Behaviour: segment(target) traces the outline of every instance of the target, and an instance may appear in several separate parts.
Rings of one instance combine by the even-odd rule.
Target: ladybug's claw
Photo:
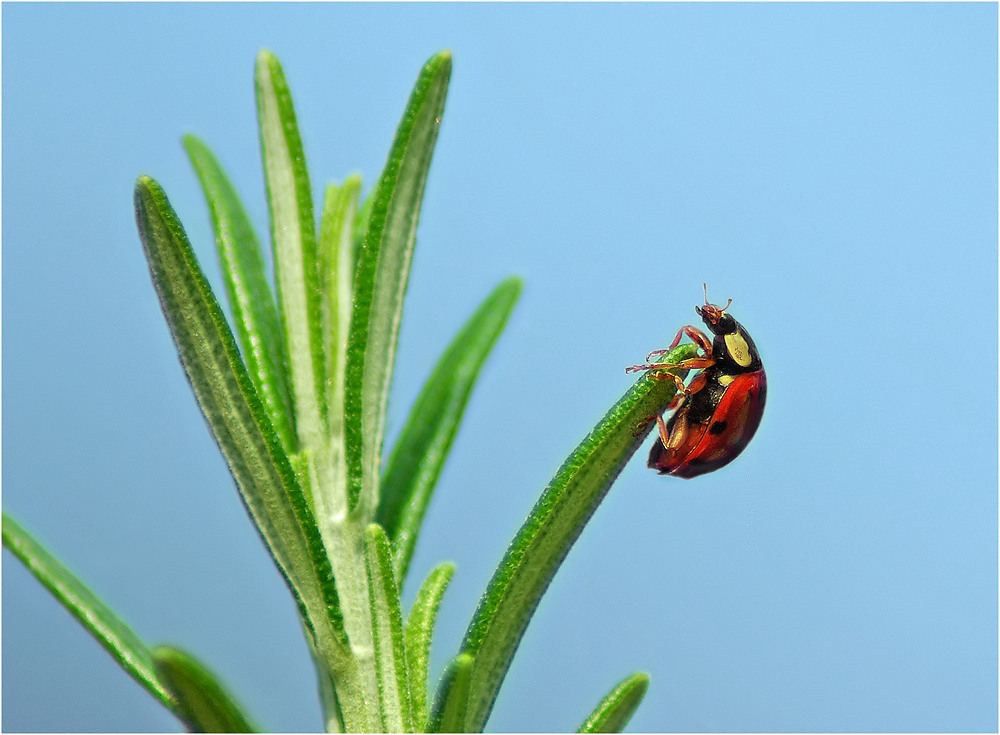
[[[642,418],[637,424],[633,433],[633,437],[641,437],[649,425],[658,418],[658,414],[651,414]]]

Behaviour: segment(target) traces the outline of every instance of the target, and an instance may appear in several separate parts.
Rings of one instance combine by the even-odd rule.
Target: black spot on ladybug
[[[716,435],[720,434],[724,432],[727,426],[727,421],[716,421],[711,424],[708,431],[709,435]]]

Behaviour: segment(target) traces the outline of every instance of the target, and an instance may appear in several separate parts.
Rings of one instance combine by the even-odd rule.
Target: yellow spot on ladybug
[[[739,332],[725,335],[724,339],[728,351],[733,360],[740,366],[745,367],[751,364],[752,360],[749,347],[745,339],[741,336]]]
[[[726,387],[734,381],[736,376],[730,375],[720,375],[718,379],[719,386]]]

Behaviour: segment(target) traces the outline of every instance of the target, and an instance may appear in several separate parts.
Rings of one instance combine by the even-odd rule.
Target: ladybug
[[[674,368],[700,370],[687,387],[679,376],[663,372],[651,373],[656,379],[674,379],[680,390],[665,410],[677,409],[666,422],[661,414],[656,416],[658,437],[651,449],[647,466],[661,474],[689,479],[718,469],[731,462],[743,451],[758,429],[763,413],[766,397],[766,375],[757,349],[746,329],[726,312],[733,300],[721,307],[708,303],[707,286],[703,284],[705,292],[705,305],[694,309],[714,336],[712,340],[696,327],[686,326],[680,329],[668,349],[655,351],[648,355],[645,364],[630,366],[625,372],[648,370],[659,371]],[[652,358],[664,355],[678,345],[685,333],[702,349],[704,355],[674,363],[648,362]]]

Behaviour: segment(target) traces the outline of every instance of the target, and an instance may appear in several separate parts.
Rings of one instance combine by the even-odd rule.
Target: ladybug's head
[[[725,312],[732,303],[732,299],[729,299],[724,307],[720,307],[709,303],[707,296],[707,284],[702,284],[705,291],[705,303],[704,307],[695,306],[696,312],[702,319],[706,325],[714,334],[719,335],[731,334],[737,330],[737,324],[734,318]]]

